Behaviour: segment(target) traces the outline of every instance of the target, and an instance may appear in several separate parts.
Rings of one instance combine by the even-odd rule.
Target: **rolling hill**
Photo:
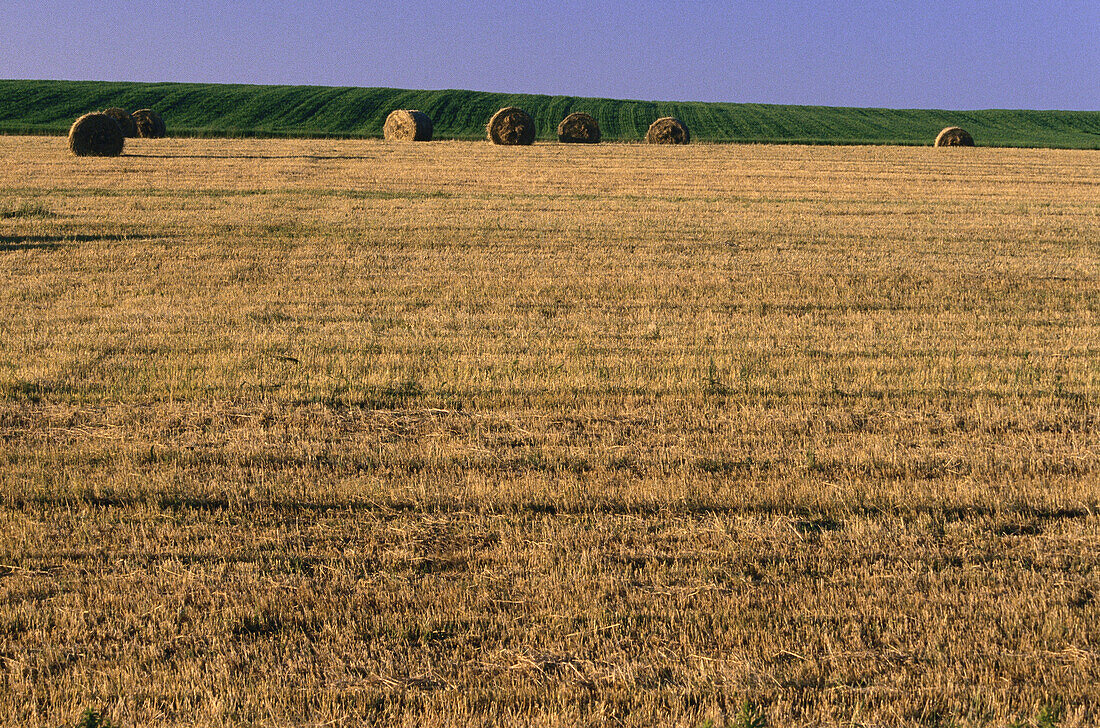
[[[381,88],[113,82],[0,80],[0,133],[63,134],[74,119],[87,111],[117,106],[129,109],[148,107],[162,112],[173,135],[228,136],[380,137],[385,116],[396,107],[425,110],[434,120],[436,138],[483,139],[485,124],[492,113],[504,105],[520,105],[536,118],[540,140],[554,139],[557,122],[572,111],[586,111],[599,119],[605,140],[641,141],[649,124],[659,116],[674,115],[687,123],[697,141],[832,144],[930,144],[939,130],[948,125],[961,125],[970,131],[979,145],[1100,149],[1100,111],[981,110],[977,111],[911,110],[698,102],[657,102],[536,95],[521,95],[454,90],[422,91]]]

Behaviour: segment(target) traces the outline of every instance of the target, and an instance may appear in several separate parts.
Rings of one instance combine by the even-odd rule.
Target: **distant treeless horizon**
[[[903,0],[890,4],[787,2],[610,3],[605,0],[481,4],[464,0],[444,4],[386,0],[352,8],[335,0],[293,6],[250,0],[203,0],[149,10],[135,0],[103,0],[92,5],[65,0],[10,0],[0,12],[1,78],[269,84],[449,89],[673,101],[711,101],[900,108],[984,109],[989,108],[1100,110],[1100,3],[1082,0],[1042,3],[1008,0],[995,4],[965,0],[947,6]]]

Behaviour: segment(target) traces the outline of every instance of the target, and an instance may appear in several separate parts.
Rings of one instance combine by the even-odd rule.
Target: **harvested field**
[[[1100,703],[1100,152],[872,147],[536,145],[514,155],[482,142],[129,140],[121,158],[72,158],[61,138],[0,137],[0,493],[0,709],[10,724],[61,726],[93,707],[123,725],[745,725],[756,710],[772,725],[991,725],[1053,717],[1060,726],[1096,725]]]

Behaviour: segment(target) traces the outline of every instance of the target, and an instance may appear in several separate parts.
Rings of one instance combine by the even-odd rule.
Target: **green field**
[[[520,105],[537,119],[540,139],[553,139],[557,123],[571,111],[586,111],[599,119],[605,140],[640,140],[653,119],[670,114],[685,121],[698,141],[836,144],[930,144],[939,130],[950,124],[969,129],[978,145],[1100,149],[1100,112],[1004,110],[963,111],[878,109],[721,103],[631,101],[560,96],[505,94],[455,90],[417,91],[383,88],[0,80],[0,133],[63,133],[78,115],[105,107],[154,108],[163,114],[173,135],[205,136],[380,137],[385,116],[395,108],[418,108],[433,117],[437,138],[481,139],[489,116],[501,106]]]

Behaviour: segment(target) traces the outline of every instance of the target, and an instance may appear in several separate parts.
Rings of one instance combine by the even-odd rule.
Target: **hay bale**
[[[646,143],[657,144],[688,144],[690,140],[690,134],[685,124],[681,121],[673,117],[662,117],[651,124],[646,135]]]
[[[489,139],[496,144],[505,145],[529,145],[533,143],[536,135],[536,126],[531,116],[521,109],[514,107],[506,107],[497,111],[491,118],[487,126],[487,134]]]
[[[71,152],[77,156],[119,156],[122,152],[124,144],[124,134],[118,123],[111,117],[103,113],[95,112],[80,116],[70,128],[68,142]]]
[[[974,141],[970,134],[966,131],[958,127],[947,127],[940,132],[935,140],[934,146],[938,147],[945,146],[966,146],[970,147],[974,146]]]
[[[114,119],[119,125],[122,130],[125,137],[130,138],[137,136],[137,128],[134,120],[130,113],[124,109],[116,107],[112,107],[104,110],[102,113]]]
[[[601,138],[601,132],[597,120],[589,114],[582,112],[574,112],[565,117],[558,126],[557,131],[559,141],[565,143],[598,143]]]
[[[433,123],[428,115],[418,110],[394,110],[388,116],[384,124],[384,139],[399,141],[431,141],[433,133]]]
[[[162,138],[166,136],[166,126],[161,116],[156,112],[149,109],[141,109],[133,112],[131,116],[134,120],[136,127],[138,136],[144,138]]]

